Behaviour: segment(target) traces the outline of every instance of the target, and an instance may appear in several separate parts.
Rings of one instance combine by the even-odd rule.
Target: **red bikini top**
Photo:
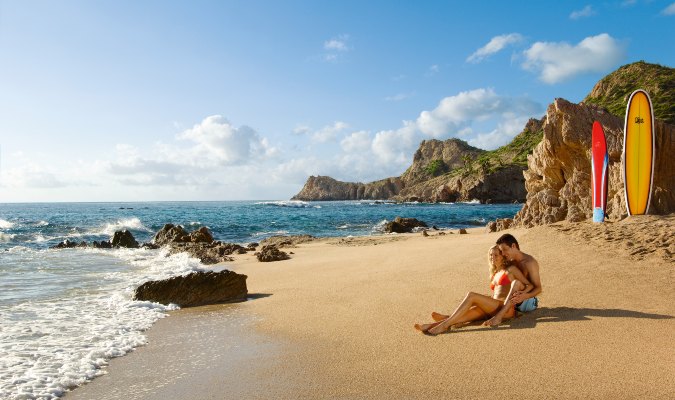
[[[505,270],[504,270],[499,277],[497,281],[497,285],[494,284],[494,278],[492,281],[490,285],[491,290],[494,290],[495,286],[510,286],[511,282]]]

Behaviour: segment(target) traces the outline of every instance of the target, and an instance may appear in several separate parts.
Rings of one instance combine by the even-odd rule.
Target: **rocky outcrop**
[[[461,139],[450,139],[443,141],[434,139],[432,140],[423,140],[414,155],[412,164],[400,177],[406,187],[429,179],[443,174],[466,165],[467,161],[474,159],[487,151],[471,146]]]
[[[202,227],[192,232],[188,233],[182,226],[178,226],[171,224],[166,224],[155,236],[153,240],[154,244],[160,246],[167,246],[170,250],[170,254],[185,252],[198,259],[205,264],[213,264],[234,260],[228,255],[235,254],[243,254],[247,252],[247,249],[239,245],[231,243],[225,243],[213,240],[213,237],[207,227]]]
[[[421,227],[429,227],[426,223],[418,220],[414,218],[407,218],[397,217],[392,221],[387,223],[384,228],[384,232],[389,233],[408,233],[412,232],[414,228]]]
[[[402,187],[402,181],[398,178],[390,178],[365,184],[359,183],[342,182],[326,176],[310,176],[302,189],[297,195],[293,196],[292,200],[315,201],[365,200],[374,200],[387,199],[398,193]]]
[[[115,232],[111,241],[112,247],[135,248],[139,247],[138,243],[133,236],[132,233],[127,230],[122,230],[124,231],[119,231]]]
[[[400,176],[366,184],[341,182],[329,177],[310,177],[300,193],[292,198],[302,200],[344,200],[383,199],[399,201],[449,202],[478,200],[482,203],[500,203],[523,202],[526,196],[523,173],[527,163],[527,156],[535,145],[541,140],[541,128],[543,120],[531,119],[520,134],[516,136],[512,142],[493,151],[486,151],[475,148],[458,139],[449,139],[445,141],[433,140],[422,141],[414,156],[412,165]]]
[[[256,252],[255,254],[257,258],[260,262],[269,262],[280,261],[290,259],[290,256],[286,253],[280,250],[274,245],[265,245],[261,248],[260,252]]]
[[[513,220],[516,225],[528,227],[565,220],[575,222],[592,218],[591,167],[591,133],[593,121],[598,120],[604,128],[609,156],[608,178],[608,195],[606,215],[609,220],[616,220],[625,216],[624,189],[621,166],[623,139],[623,119],[611,114],[605,109],[594,105],[574,104],[562,99],[556,99],[548,108],[545,123],[543,127],[544,136],[542,141],[528,158],[528,169],[524,172],[527,195],[526,204]],[[675,127],[657,120],[655,124],[656,148],[652,198],[649,214],[665,214],[675,211],[675,158],[671,157],[675,149]]]
[[[219,272],[209,271],[194,272],[184,276],[177,276],[167,279],[147,282],[138,287],[135,291],[134,300],[157,302],[163,304],[176,304],[182,307],[191,307],[212,304],[224,303],[245,300],[247,295],[246,276],[227,270]]]
[[[132,233],[127,230],[113,232],[113,237],[107,241],[94,241],[90,244],[85,241],[77,242],[67,239],[54,246],[49,247],[53,249],[73,248],[78,247],[82,248],[87,247],[91,247],[104,249],[121,248],[139,248],[139,244],[135,239]],[[145,247],[149,244],[145,244],[143,246]]]
[[[506,218],[502,219],[496,219],[495,221],[491,221],[486,225],[486,229],[487,233],[500,231],[508,229],[512,226],[513,222],[513,218]]]

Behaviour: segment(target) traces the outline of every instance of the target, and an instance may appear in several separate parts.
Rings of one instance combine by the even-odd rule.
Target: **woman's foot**
[[[434,321],[439,322],[449,318],[449,316],[448,315],[444,315],[436,312],[432,312],[431,316]]]
[[[414,328],[424,333],[427,333],[429,330],[430,329],[438,325],[438,323],[432,323],[428,324],[416,324],[415,323]]]
[[[427,334],[436,335],[446,332],[449,328],[442,323],[438,323],[434,326],[429,328],[426,332]]]

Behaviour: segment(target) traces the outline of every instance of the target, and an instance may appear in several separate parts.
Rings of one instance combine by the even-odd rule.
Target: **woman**
[[[415,328],[425,333],[434,334],[444,333],[453,325],[480,320],[485,320],[495,315],[501,307],[506,305],[511,293],[520,290],[528,292],[534,287],[516,266],[507,266],[506,261],[497,245],[490,248],[488,255],[490,270],[490,285],[494,295],[490,297],[472,292],[468,293],[452,315],[448,316],[432,312],[432,317],[436,322],[428,324],[415,324]],[[509,308],[503,316],[508,319],[515,316],[515,305],[509,304]]]

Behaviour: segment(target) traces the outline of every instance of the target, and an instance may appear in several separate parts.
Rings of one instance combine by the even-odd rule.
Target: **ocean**
[[[418,218],[431,226],[449,229],[484,226],[490,220],[513,217],[522,204],[485,205],[469,203],[426,204],[371,201],[317,202],[283,201],[238,201],[230,202],[63,203],[0,204],[0,376],[0,399],[48,399],[61,397],[66,390],[82,384],[103,373],[102,368],[111,358],[121,356],[146,343],[144,331],[177,306],[132,300],[134,289],[143,282],[201,270],[205,267],[197,260],[184,254],[168,255],[167,250],[78,248],[54,250],[49,248],[64,240],[79,241],[109,240],[115,231],[129,229],[138,242],[148,242],[165,223],[181,224],[189,231],[207,225],[216,240],[241,244],[259,241],[273,235],[309,234],[319,237],[334,237],[380,235],[385,224],[397,216]]]

